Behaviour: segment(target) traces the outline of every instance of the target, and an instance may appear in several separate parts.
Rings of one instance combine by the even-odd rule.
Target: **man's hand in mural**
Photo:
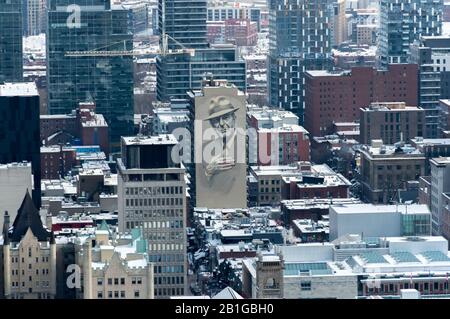
[[[210,163],[206,166],[205,173],[207,177],[210,177],[220,171],[225,171],[230,169],[234,167],[235,165],[235,161],[233,158],[229,157],[223,157],[222,155],[218,155],[220,156],[213,157]]]

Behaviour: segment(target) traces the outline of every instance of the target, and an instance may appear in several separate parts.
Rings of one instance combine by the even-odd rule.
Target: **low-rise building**
[[[402,141],[408,141],[412,138],[419,136],[423,136],[425,131],[425,110],[416,106],[408,106],[403,102],[377,102],[371,104],[367,107],[360,108],[360,140],[362,144],[371,144],[371,141],[381,139],[385,145],[390,145]]]
[[[384,205],[362,204],[357,204],[353,205],[331,205],[329,218],[330,222],[330,241],[349,234],[360,234],[364,237],[387,237],[410,236],[431,236],[431,213],[427,206],[418,204],[406,205]]]
[[[371,146],[363,146],[357,151],[361,154],[360,165],[360,181],[362,185],[362,199],[372,203],[389,203],[398,200],[398,191],[401,190],[405,191],[408,181],[418,180],[420,176],[425,176],[425,166],[426,158],[424,154],[410,145],[399,143],[395,145],[383,145],[382,140],[373,140]]]
[[[116,236],[112,238],[108,228],[101,228],[96,230],[95,237],[79,238],[76,244],[76,261],[82,272],[83,280],[83,289],[78,292],[78,297],[85,299],[154,299],[154,265],[148,261],[147,248],[148,244],[143,238],[139,229],[133,229],[130,234],[124,234]]]

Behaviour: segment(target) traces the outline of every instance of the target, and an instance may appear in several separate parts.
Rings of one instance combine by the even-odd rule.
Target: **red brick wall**
[[[305,128],[314,136],[322,136],[330,133],[334,122],[344,122],[359,121],[359,108],[368,106],[372,102],[404,102],[408,105],[418,106],[418,69],[416,64],[389,65],[387,71],[380,71],[370,67],[353,67],[350,75],[340,76],[326,76],[312,77],[307,74],[305,81]]]

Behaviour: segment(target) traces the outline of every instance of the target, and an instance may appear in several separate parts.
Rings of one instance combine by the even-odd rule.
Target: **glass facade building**
[[[391,63],[407,63],[410,52],[410,44],[417,40],[422,36],[430,36],[441,35],[442,29],[443,0],[382,0],[379,2],[380,18],[380,23],[378,39],[378,57],[380,66],[385,67]]]
[[[24,161],[31,162],[34,188],[32,195],[35,205],[40,208],[41,194],[40,135],[40,99],[35,83],[6,83],[0,86],[0,164],[4,164]]]
[[[166,34],[169,36],[168,43],[168,49],[181,49],[180,44],[181,44],[187,48],[207,48],[207,26],[206,22],[207,18],[207,0],[158,0],[158,23],[160,34]]]
[[[308,70],[319,70],[326,69],[331,66],[331,42],[330,25],[332,21],[331,17],[333,5],[331,0],[316,0],[312,1],[300,0],[269,0],[269,66],[268,71],[269,93],[269,104],[273,107],[278,107],[293,111],[299,116],[300,124],[303,125],[304,109],[304,87],[305,81],[304,72]]]
[[[22,1],[16,0],[0,0],[0,81],[14,82],[18,81],[22,81],[23,75],[23,64],[22,55],[23,51],[22,46]]]
[[[439,99],[450,99],[450,36],[424,36],[412,44],[410,48],[410,59],[411,63],[417,64],[419,69],[419,105],[426,110],[426,129],[425,136],[429,138],[436,138],[441,137],[440,127],[442,119],[439,113]]]
[[[92,99],[96,105],[96,112],[105,116],[110,129],[110,144],[113,152],[120,149],[120,136],[127,136],[132,134],[133,124],[133,59],[132,55],[109,54],[101,55],[97,53],[72,56],[67,54],[68,51],[105,51],[132,50],[133,45],[132,20],[129,11],[120,6],[111,7],[109,0],[49,0],[47,43],[47,56],[48,106],[50,114],[67,114],[81,102]],[[75,18],[79,11],[79,21]]]
[[[233,84],[241,90],[245,92],[246,84],[246,65],[243,59],[238,58],[237,51],[234,46],[227,46],[223,47],[216,47],[196,50],[193,56],[188,53],[171,54],[157,57],[157,100],[167,102],[171,101],[175,105],[179,105],[187,107],[188,103],[187,91],[191,89],[200,89],[202,85],[202,81],[206,73],[211,73],[215,79],[223,79]]]

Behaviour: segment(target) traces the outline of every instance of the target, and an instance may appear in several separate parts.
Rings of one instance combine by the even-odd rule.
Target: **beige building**
[[[140,229],[133,229],[131,234],[112,237],[105,223],[103,226],[95,232],[95,238],[89,237],[83,241],[79,241],[76,246],[76,262],[80,267],[82,271],[82,285],[83,289],[78,291],[78,298],[87,299],[154,299],[154,285],[153,264],[148,262],[147,247],[147,243],[142,237]]]
[[[362,24],[356,26],[356,32],[357,44],[360,45],[376,45],[376,35],[378,30],[378,26],[375,24]]]
[[[403,102],[382,102],[370,104],[367,108],[360,108],[360,138],[362,144],[371,144],[371,140],[380,139],[386,144],[393,144],[402,141],[407,141],[418,136],[423,136],[425,129],[425,110],[419,107],[413,106],[408,106]]]
[[[154,263],[154,298],[167,298],[171,296],[181,296],[186,294],[187,280],[187,264],[186,241],[186,192],[185,169],[177,160],[172,158],[172,149],[178,143],[174,135],[160,135],[147,137],[122,137],[122,158],[117,160],[118,172],[118,190],[119,232],[131,232],[133,228],[138,227],[142,229],[144,239],[147,240],[149,261]]]
[[[53,233],[46,229],[43,225],[38,211],[34,205],[30,195],[27,192],[20,207],[17,212],[17,216],[11,226],[9,215],[5,212],[2,242],[0,246],[2,254],[3,297],[7,299],[54,299],[56,295],[56,246]]]
[[[346,7],[346,0],[337,0],[333,5],[334,12],[332,22],[330,25],[332,34],[332,45],[337,46],[347,40],[347,30]]]
[[[283,278],[284,262],[281,255],[273,254],[265,254],[260,252],[256,258],[243,260],[242,281],[243,284],[242,289],[243,294],[246,298],[257,299],[276,299],[283,298],[284,294],[283,291],[284,283]]]
[[[416,180],[425,173],[425,163],[426,159],[424,154],[409,145],[400,144],[396,146],[392,145],[383,145],[382,140],[372,140],[372,146],[363,146],[359,151],[361,156],[360,163],[360,169],[362,189],[362,199],[375,204],[386,204],[398,199],[398,191],[406,190],[406,182]]]

